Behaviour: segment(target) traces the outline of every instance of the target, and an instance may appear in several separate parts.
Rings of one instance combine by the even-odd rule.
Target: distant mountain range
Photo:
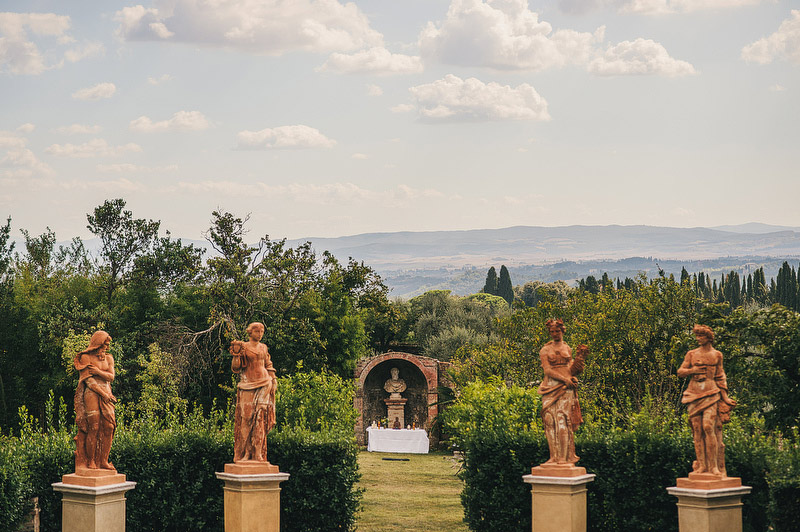
[[[448,289],[459,295],[475,293],[482,288],[488,267],[505,265],[510,269],[514,285],[534,280],[550,281],[563,280],[571,283],[588,275],[601,276],[605,271],[612,277],[633,277],[640,272],[653,276],[661,269],[668,273],[679,274],[682,267],[693,273],[701,270],[714,274],[734,270],[745,274],[763,265],[767,278],[774,276],[784,260],[796,261],[800,256],[800,227],[777,226],[757,223],[731,226],[678,228],[638,225],[632,226],[572,226],[550,227],[520,226],[498,229],[416,232],[369,233],[333,238],[303,238],[286,241],[290,247],[309,240],[318,252],[328,250],[343,262],[352,257],[373,267],[392,290],[392,296],[410,297],[431,289]],[[85,242],[87,249],[95,254],[100,241],[92,239]],[[183,239],[185,243],[193,243],[210,251],[207,242]]]
[[[449,289],[458,294],[474,293],[482,287],[487,267],[504,264],[509,268],[515,285],[534,280],[552,281],[559,279],[572,282],[587,275],[600,275],[607,271],[611,277],[633,277],[640,271],[652,276],[660,268],[669,273],[679,273],[684,266],[691,272],[702,270],[710,273],[734,270],[745,273],[764,265],[767,277],[775,274],[783,261],[800,257],[800,228],[750,223],[741,225],[706,228],[678,228],[636,225],[538,227],[519,226],[500,229],[418,232],[371,233],[333,238],[307,238],[288,241],[291,246],[309,240],[317,250],[328,250],[341,260],[352,257],[373,267],[381,274],[395,296],[409,297],[430,289]]]

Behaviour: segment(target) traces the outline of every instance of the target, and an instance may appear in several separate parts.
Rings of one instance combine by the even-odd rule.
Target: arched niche
[[[359,361],[355,371],[356,396],[354,402],[359,414],[355,429],[357,441],[364,446],[366,442],[366,429],[373,422],[387,416],[387,410],[384,400],[390,396],[383,388],[384,384],[390,377],[391,367],[397,367],[400,371],[400,377],[406,381],[407,389],[402,395],[409,400],[405,407],[406,425],[416,421],[418,427],[428,430],[432,443],[438,442],[438,435],[430,432],[431,425],[439,410],[437,404],[438,398],[437,389],[440,383],[440,372],[445,364],[435,359],[399,352],[390,352]]]

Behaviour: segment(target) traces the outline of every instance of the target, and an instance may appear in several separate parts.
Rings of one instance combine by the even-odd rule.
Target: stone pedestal
[[[690,474],[689,478],[677,479],[677,486],[667,488],[668,493],[677,497],[679,532],[742,532],[742,506],[741,497],[751,492],[752,488],[748,486],[741,486],[741,479],[728,477],[724,479],[727,484],[738,483],[738,486],[712,489],[698,489],[690,486],[694,484]]]
[[[396,417],[399,419],[400,427],[405,429],[404,409],[408,399],[402,398],[396,399],[391,397],[384,400],[387,406],[387,410],[388,428],[392,428]]]
[[[62,532],[125,532],[126,508],[125,493],[135,487],[136,483],[125,480],[125,475],[113,473],[111,475],[96,477],[84,477],[73,474],[64,476],[61,482],[52,484],[54,490],[62,493]]]
[[[288,479],[290,475],[286,473],[240,474],[224,472],[217,472],[216,477],[224,481],[224,532],[280,532],[280,483]]]
[[[525,482],[531,484],[532,492],[532,532],[587,532],[587,484],[595,479],[595,474],[585,474],[585,469],[569,466],[574,469],[583,470],[583,474],[575,476],[570,476],[562,472],[563,476],[541,476],[542,465],[532,469],[533,474],[522,476]]]

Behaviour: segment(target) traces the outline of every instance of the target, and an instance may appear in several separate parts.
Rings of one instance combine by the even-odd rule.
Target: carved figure
[[[577,375],[582,372],[588,348],[584,345],[578,346],[576,359],[572,357],[572,348],[562,340],[565,330],[564,321],[551,319],[545,322],[552,340],[540,349],[540,358],[544,374],[543,380],[537,391],[542,397],[542,417],[551,458],[544,464],[575,464],[579,459],[575,452],[574,431],[583,421],[576,391],[578,386]]]
[[[112,338],[106,331],[98,330],[91,337],[89,347],[75,355],[73,363],[79,374],[79,380],[74,397],[77,431],[76,440],[75,463],[76,473],[88,469],[116,470],[109,460],[109,455],[116,426],[115,411],[116,397],[112,394],[110,383],[115,379],[114,358],[108,351]]]
[[[693,331],[699,344],[698,348],[689,351],[677,372],[678,377],[691,377],[682,397],[682,403],[687,405],[697,459],[693,464],[693,473],[706,473],[722,477],[727,477],[724,454],[724,446],[722,438],[722,424],[730,420],[730,412],[737,403],[729,398],[726,377],[723,367],[723,354],[712,347],[714,334],[711,328],[703,325],[695,325]]]
[[[277,381],[267,346],[260,341],[264,333],[263,323],[253,322],[247,328],[249,342],[233,341],[230,347],[230,352],[233,356],[231,367],[233,372],[240,375],[237,391],[234,426],[234,463],[253,461],[267,463],[267,434],[275,424],[275,396]]]
[[[406,390],[407,386],[404,380],[399,377],[399,369],[396,367],[390,368],[391,378],[386,380],[384,386],[384,390],[390,393],[390,399],[400,399],[401,395],[400,394]]]

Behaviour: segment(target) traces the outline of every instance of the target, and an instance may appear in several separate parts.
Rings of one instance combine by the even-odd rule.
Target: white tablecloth
[[[405,453],[426,454],[429,452],[429,440],[426,431],[421,429],[410,430],[404,429],[380,429],[371,427],[367,429],[368,437],[368,451],[373,452]]]

